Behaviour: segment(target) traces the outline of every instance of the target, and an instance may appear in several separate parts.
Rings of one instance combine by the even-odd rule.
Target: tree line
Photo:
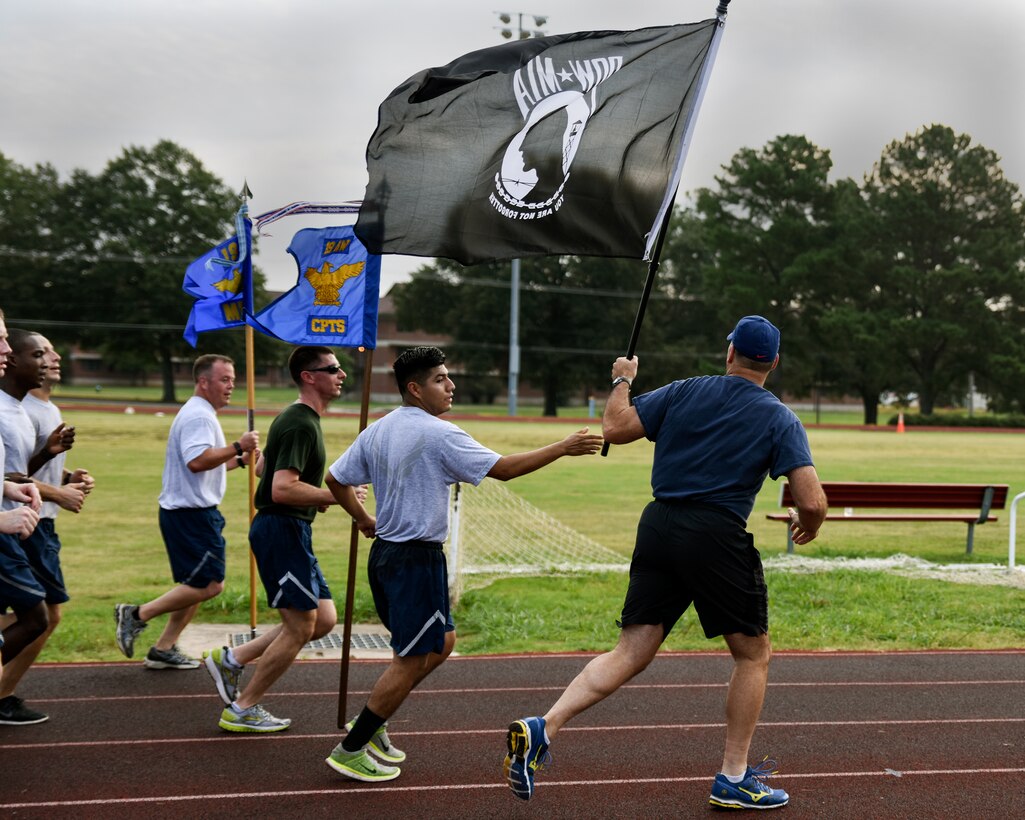
[[[761,313],[782,331],[781,364],[767,386],[777,393],[804,397],[816,391],[861,398],[865,424],[875,424],[882,394],[917,395],[922,414],[963,399],[972,381],[998,411],[1025,410],[1025,212],[1019,187],[1004,177],[996,153],[943,125],[932,125],[890,143],[860,183],[848,178],[830,182],[831,154],[802,136],[781,135],[759,149],[741,148],[715,178],[716,186],[699,190],[673,216],[637,351],[644,362],[637,390],[650,389],[666,380],[724,369],[725,335],[741,315]],[[546,415],[572,396],[606,389],[610,360],[624,351],[647,267],[639,261],[574,257],[540,257],[521,260],[520,377],[544,391]],[[440,260],[424,266],[393,291],[401,327],[454,335],[453,353],[472,375],[468,390],[496,392],[508,365],[509,263],[466,267]]]
[[[241,200],[185,148],[165,139],[151,148],[128,147],[97,175],[77,168],[64,180],[50,163],[25,168],[0,153],[0,302],[11,326],[27,321],[58,345],[79,344],[100,351],[105,363],[125,372],[143,374],[160,369],[164,401],[175,401],[173,359],[216,351],[244,360],[244,335],[234,330],[202,334],[196,351],[181,339],[191,302],[181,289],[186,264],[235,233],[234,218]],[[281,359],[280,346],[261,338],[262,362]],[[258,297],[265,295],[264,276],[254,270],[254,289]]]
[[[917,395],[922,413],[960,401],[972,382],[995,410],[1025,412],[1025,209],[1019,187],[1004,177],[996,153],[945,126],[934,124],[889,144],[863,180],[829,180],[831,154],[802,136],[781,135],[759,149],[742,148],[721,168],[712,187],[697,190],[673,215],[637,351],[644,361],[638,391],[670,379],[723,370],[725,335],[740,315],[761,313],[782,330],[781,365],[767,385],[776,393],[804,397],[815,391],[861,398],[866,424],[875,424],[882,394]],[[10,317],[43,320],[53,341],[91,346],[118,369],[146,372],[159,365],[166,400],[174,400],[172,359],[194,355],[180,336],[190,303],[180,290],[186,264],[233,233],[238,197],[187,150],[165,139],[151,148],[127,147],[97,175],[76,169],[64,180],[51,164],[22,167],[0,153],[0,303]],[[638,260],[561,256],[522,259],[520,306],[521,377],[544,392],[545,414],[554,415],[558,404],[605,391],[611,360],[624,351],[648,266]],[[441,259],[422,267],[393,291],[400,328],[451,335],[450,352],[468,375],[459,392],[474,401],[491,401],[505,384],[508,358],[510,264],[494,263],[467,267]],[[225,331],[200,335],[200,351],[217,350],[241,358],[242,333]],[[274,364],[285,354],[279,345],[258,335],[258,360]],[[257,304],[265,301],[264,276],[254,270]]]

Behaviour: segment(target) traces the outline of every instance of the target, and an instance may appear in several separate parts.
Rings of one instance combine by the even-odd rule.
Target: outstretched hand
[[[589,428],[585,427],[564,439],[563,443],[566,449],[566,455],[573,456],[596,454],[600,449],[604,439],[599,435],[589,434]]]

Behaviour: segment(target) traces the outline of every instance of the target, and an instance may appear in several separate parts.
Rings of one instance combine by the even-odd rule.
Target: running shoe
[[[48,720],[48,715],[34,710],[24,705],[24,701],[17,696],[11,695],[0,699],[0,724],[7,725],[28,725],[41,723]]]
[[[373,735],[367,745],[368,750],[380,759],[388,763],[398,763],[406,760],[406,753],[393,745],[390,741],[387,731],[387,721]],[[355,719],[348,721],[345,727],[346,731],[351,731],[355,723]]]
[[[503,769],[508,784],[516,796],[523,800],[529,800],[534,792],[534,775],[551,761],[545,729],[545,720],[540,717],[529,717],[514,722],[509,727],[507,737],[508,754],[505,759]]]
[[[204,665],[215,683],[219,695],[224,703],[229,706],[236,701],[240,693],[239,684],[245,667],[231,664],[227,659],[228,651],[227,646],[203,652]]]
[[[155,646],[150,649],[144,661],[144,667],[152,669],[173,669],[188,670],[198,668],[200,662],[196,659],[187,656],[181,652],[176,644],[169,650],[161,650]]]
[[[219,727],[227,731],[245,733],[268,733],[286,730],[290,725],[290,719],[280,719],[275,717],[260,705],[257,704],[247,709],[237,711],[235,706],[229,706],[223,709],[219,722]]]
[[[775,762],[765,757],[757,767],[748,766],[743,780],[739,783],[733,784],[721,773],[716,774],[709,800],[710,805],[721,808],[732,809],[768,809],[779,808],[788,804],[789,796],[786,791],[769,787],[764,781],[775,772]]]
[[[136,637],[147,627],[147,623],[138,619],[138,606],[129,604],[116,604],[114,610],[114,616],[116,623],[115,639],[119,649],[128,658],[132,658],[134,653],[134,644]]]
[[[325,761],[334,770],[347,777],[364,782],[380,782],[392,780],[398,777],[402,771],[397,767],[389,766],[375,761],[364,748],[357,752],[347,752],[340,742]]]

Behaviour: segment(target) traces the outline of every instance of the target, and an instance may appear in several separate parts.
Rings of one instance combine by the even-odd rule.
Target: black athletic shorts
[[[696,503],[672,503],[655,500],[646,507],[639,522],[628,588],[619,626],[639,624],[662,624],[665,638],[692,602],[707,638],[739,632],[754,637],[768,632],[768,600],[760,556],[753,543],[753,538],[732,514],[715,506]]]

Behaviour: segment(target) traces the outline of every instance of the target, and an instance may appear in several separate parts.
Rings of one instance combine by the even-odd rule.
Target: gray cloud
[[[364,150],[376,123],[377,104],[402,80],[424,67],[445,64],[460,54],[501,42],[492,8],[471,0],[425,3],[402,0],[357,3],[346,0],[180,0],[176,4],[143,0],[0,0],[0,151],[23,165],[50,162],[65,174],[78,167],[97,172],[127,145],[151,145],[163,137],[183,144],[232,187],[250,181],[254,214],[294,201],[359,199],[366,183]],[[707,185],[740,146],[757,147],[782,133],[803,134],[832,153],[836,176],[862,177],[887,143],[934,121],[949,125],[999,153],[1008,178],[1025,183],[1023,94],[1025,5],[1021,0],[990,0],[982,5],[948,0],[732,0],[723,41],[683,175],[681,192]],[[634,28],[712,17],[716,0],[588,0],[542,0],[528,10],[548,15],[547,32]],[[275,287],[290,287],[297,273],[284,249],[295,230],[325,221],[289,219],[270,228],[275,237],[263,240],[257,260]],[[413,270],[422,260],[388,256],[383,263],[385,286]]]

